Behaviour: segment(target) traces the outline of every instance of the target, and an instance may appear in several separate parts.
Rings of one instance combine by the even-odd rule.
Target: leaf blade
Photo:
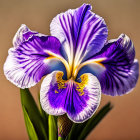
[[[39,139],[45,140],[49,139],[47,137],[46,131],[47,132],[45,125],[43,122],[43,120],[40,113],[38,108],[34,100],[34,99],[31,94],[29,90],[30,89],[20,89],[21,100],[22,108],[24,108],[22,107],[26,108],[26,110],[30,119],[31,120],[33,124]]]
[[[38,140],[38,136],[37,135],[34,127],[31,121],[25,108],[23,107],[24,118],[26,127],[27,129],[28,135],[30,140]]]

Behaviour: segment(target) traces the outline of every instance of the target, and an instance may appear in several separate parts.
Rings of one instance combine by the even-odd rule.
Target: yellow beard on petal
[[[54,91],[56,92],[54,93],[58,93],[58,91],[58,90],[63,89],[66,88],[65,84],[67,83],[68,86],[69,84],[69,88],[73,88],[73,83],[76,87],[77,92],[78,90],[79,96],[85,95],[84,94],[84,89],[87,84],[88,84],[88,79],[89,81],[88,76],[87,74],[84,74],[80,76],[81,82],[80,83],[73,80],[73,78],[72,78],[68,80],[63,80],[62,78],[64,74],[62,73],[64,72],[58,72],[56,75],[56,79],[58,88],[59,89]]]
[[[84,95],[84,91],[83,91],[85,87],[88,83],[88,75],[87,74],[83,74],[81,77],[80,75],[81,81],[80,83],[76,82],[75,82],[77,86],[76,89],[76,90],[81,93],[79,94],[80,96]]]
[[[64,74],[62,73],[64,72],[58,72],[56,75],[56,80],[58,84],[58,89],[61,89],[66,88],[65,83],[67,81],[62,79],[62,78]],[[56,90],[55,93],[58,93]]]

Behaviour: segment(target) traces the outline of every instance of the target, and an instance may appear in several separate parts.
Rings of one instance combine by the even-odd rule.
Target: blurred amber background
[[[7,80],[3,74],[3,65],[7,56],[8,49],[12,46],[12,40],[14,35],[19,27],[23,23],[32,29],[45,34],[49,34],[49,25],[53,17],[59,13],[65,11],[70,8],[75,8],[79,7],[83,3],[90,3],[93,7],[93,11],[95,12],[104,18],[108,26],[109,31],[109,35],[108,39],[116,38],[122,33],[124,33],[131,37],[135,46],[136,50],[136,57],[140,60],[140,0],[94,0],[90,1],[74,0],[0,0],[0,140],[27,140],[28,138],[25,127],[23,115],[21,106],[20,99],[19,89],[12,84]],[[103,120],[89,136],[86,140],[140,140],[140,81],[139,81],[135,89],[130,94],[120,97],[113,97],[102,95],[102,98],[100,107],[101,107],[110,100],[114,104],[114,108]],[[37,86],[31,89],[35,98],[37,99],[37,92],[39,91],[40,83]]]

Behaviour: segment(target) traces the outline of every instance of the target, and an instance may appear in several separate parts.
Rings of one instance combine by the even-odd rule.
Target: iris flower
[[[63,13],[57,15],[51,22],[50,27],[51,36],[45,35],[31,30],[25,25],[21,25],[21,26],[14,37],[13,42],[13,47],[9,49],[9,54],[4,65],[4,72],[7,79],[17,86],[23,89],[25,88],[29,88],[35,85],[40,81],[42,77],[46,75],[42,83],[40,93],[40,102],[45,112],[52,115],[60,115],[67,114],[70,120],[77,123],[83,122],[90,118],[94,114],[100,103],[101,93],[108,95],[115,96],[123,95],[131,91],[135,86],[138,79],[139,71],[139,67],[138,62],[135,58],[135,52],[133,44],[129,37],[122,33],[117,39],[107,40],[108,30],[103,18],[97,15],[91,11],[91,5],[83,4],[82,6],[76,9],[71,9]]]

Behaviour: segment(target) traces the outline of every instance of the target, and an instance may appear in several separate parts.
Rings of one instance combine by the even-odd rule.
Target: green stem
[[[60,137],[58,137],[58,140],[66,140],[64,138]]]
[[[57,138],[56,134],[57,130],[56,124],[54,118],[54,116],[50,115],[48,117],[49,133],[49,140],[56,140]]]

